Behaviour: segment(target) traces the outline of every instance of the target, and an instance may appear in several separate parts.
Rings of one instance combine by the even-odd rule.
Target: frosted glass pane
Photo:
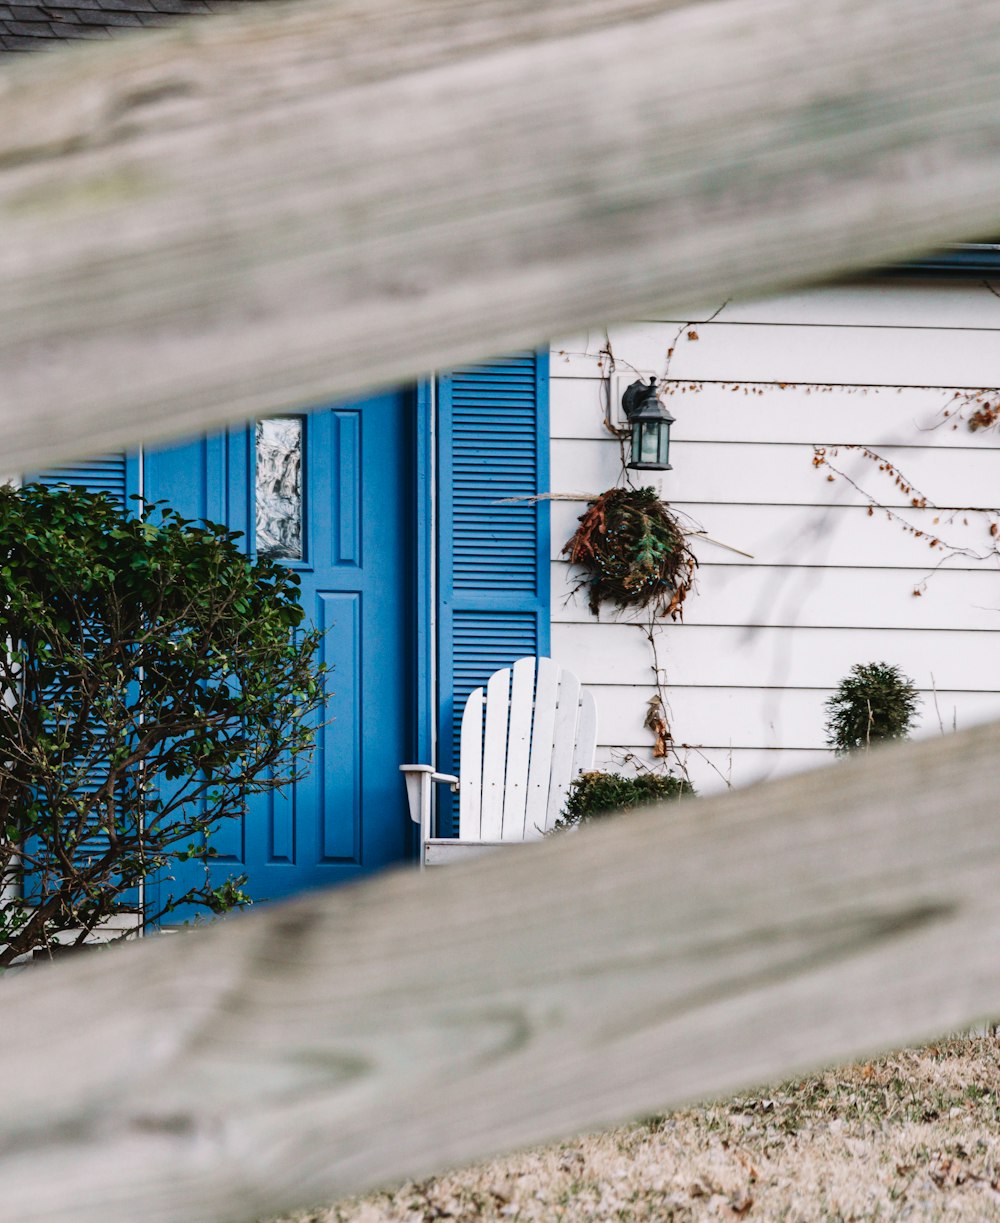
[[[641,452],[641,462],[653,464],[658,461],[658,429],[655,423],[644,423],[642,427]]]
[[[259,419],[256,424],[256,469],[255,492],[256,548],[258,556],[292,560],[302,560],[302,482],[303,420],[294,416]]]

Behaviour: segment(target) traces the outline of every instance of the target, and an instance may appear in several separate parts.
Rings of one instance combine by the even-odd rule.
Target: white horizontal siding
[[[830,753],[825,751],[801,751],[791,747],[761,750],[751,747],[701,748],[681,747],[677,754],[683,768],[700,795],[726,786],[749,785],[813,768],[830,763]],[[630,752],[616,747],[599,747],[595,767],[614,773],[629,772],[634,766]]]
[[[671,378],[696,382],[751,383],[981,388],[1000,385],[1000,351],[996,329],[985,327],[974,330],[887,326],[762,325],[719,321],[686,329],[674,323],[649,323],[609,329],[610,343],[618,368],[663,371],[671,346],[674,350],[669,371]],[[555,344],[553,375],[592,378],[610,366],[592,337],[590,350]],[[687,339],[692,330],[698,340]]]
[[[785,749],[821,751],[827,746],[824,730],[826,700],[832,689],[669,687],[668,717],[677,744],[703,749]],[[623,744],[640,745],[650,736],[643,728],[643,691],[624,684],[592,685],[598,705],[599,741],[603,747]],[[1000,693],[973,693],[937,690],[937,704],[932,690],[924,690],[917,725],[920,734],[940,733],[937,710],[945,727],[965,728],[1000,716]]]
[[[932,537],[985,555],[990,549],[989,520],[964,508],[1000,503],[1000,436],[941,423],[958,390],[1000,385],[1000,301],[981,286],[900,282],[845,286],[758,303],[731,304],[712,323],[695,323],[693,341],[677,321],[618,327],[552,345],[552,488],[557,494],[595,495],[618,481],[620,448],[604,427],[608,338],[618,374],[627,382],[635,369],[664,375],[669,347],[675,470],[649,481],[700,529],[749,558],[705,540],[691,539],[702,566],[682,623],[659,628],[659,662],[665,673],[672,731],[700,790],[745,783],[827,760],[824,701],[852,664],[882,659],[900,665],[922,691],[921,734],[1000,715],[1000,580],[995,559],[984,563],[928,546]],[[630,754],[651,765],[652,737],[642,723],[652,688],[652,652],[630,613],[602,607],[599,621],[589,613],[585,591],[570,594],[579,575],[560,555],[585,502],[559,499],[552,506],[553,654],[594,690],[600,714],[599,762],[620,764]],[[833,461],[925,535],[915,539],[878,509],[870,516],[862,492],[812,466],[813,444],[872,445],[943,509],[917,510],[872,464],[843,449]]]
[[[737,503],[695,504],[675,501],[673,507],[684,514],[693,527],[706,532],[714,539],[750,555],[746,556],[704,541],[693,540],[699,559],[721,565],[877,567],[911,569],[930,568],[942,562],[942,550],[928,547],[936,532],[953,547],[968,547],[980,554],[989,551],[991,540],[986,522],[978,515],[940,515],[935,511],[906,511],[903,519],[926,533],[922,538],[907,534],[880,510],[869,516],[865,507],[831,505],[810,507]],[[558,559],[564,543],[574,530],[585,503],[555,502],[552,507],[552,559]],[[950,568],[975,568],[977,563],[959,554],[947,563]],[[605,474],[608,485],[614,481],[614,471]],[[679,446],[674,457],[682,462],[683,451]]]
[[[804,290],[748,302],[733,301],[709,306],[687,319],[643,320],[673,324],[675,328],[682,323],[704,324],[717,311],[718,322],[781,326],[808,325],[831,327],[888,327],[930,329],[1000,329],[1000,301],[982,284],[905,276],[861,284],[847,282],[825,287],[822,291]],[[604,332],[597,329],[560,341],[553,349],[578,349],[603,340]],[[632,329],[613,328],[615,338]],[[631,359],[625,350],[619,356]]]
[[[915,569],[701,563],[698,571],[696,592],[686,604],[684,628],[707,625],[791,626],[848,629],[920,629],[942,632],[967,629],[984,633],[996,632],[1000,618],[1000,574],[983,568],[948,572],[947,582],[936,576],[925,582],[927,572]],[[602,608],[600,623],[589,610],[585,590],[567,598],[567,586],[575,573],[565,561],[552,566],[553,617],[561,626],[627,623],[644,618],[634,609]],[[699,554],[706,555],[712,550],[703,543],[695,543]],[[896,538],[893,543],[905,549],[905,541]]]
[[[673,470],[657,481],[674,502],[691,504],[868,505],[868,500],[852,483],[870,488],[884,505],[897,508],[910,507],[915,493],[897,486],[893,478],[880,473],[880,465],[852,450],[843,450],[829,460],[844,477],[833,476],[830,467],[816,468],[813,464],[814,451],[810,445],[783,442],[761,443],[695,442],[674,438]],[[978,507],[995,505],[1000,461],[996,448],[941,449],[926,446],[916,447],[881,446],[878,453],[903,476],[910,488],[931,497],[939,508]],[[552,480],[567,491],[601,492],[607,476],[607,441],[563,439],[553,455]]]
[[[854,663],[885,659],[901,666],[920,688],[946,685],[953,690],[1000,693],[1000,654],[995,637],[988,632],[861,628],[708,626],[667,622],[659,631],[659,661],[670,685],[783,689],[787,687],[833,688]],[[567,657],[586,657],[590,682],[601,684],[621,682],[644,683],[649,679],[651,655],[641,627],[615,623],[553,624],[553,647],[564,662]]]
[[[971,431],[942,416],[944,411],[958,407],[954,388],[895,388],[856,386],[812,389],[809,385],[788,385],[699,382],[692,391],[689,383],[668,384],[672,393],[667,402],[677,420],[672,433],[678,444],[697,442],[756,443],[849,444],[913,447],[927,446],[982,450],[1000,448],[1000,435]],[[605,384],[598,376],[580,379],[556,378],[552,382],[550,415],[552,438],[605,441],[610,437],[604,424]],[[766,395],[766,411],[761,399]]]
[[[908,276],[865,284],[861,292],[857,284],[830,285],[821,292],[806,290],[751,302],[729,302],[717,317],[721,322],[780,325],[857,326],[920,328],[939,330],[953,328],[967,329],[1000,328],[1000,298],[994,297],[986,286],[933,278],[920,280]],[[703,322],[715,312],[716,307],[707,309],[692,321]]]
[[[685,769],[698,792],[717,790],[729,785],[747,785],[826,764],[832,759],[828,751],[791,749],[701,748],[682,748],[678,750]],[[606,771],[627,772],[634,768],[637,758],[643,766],[655,768],[657,764],[646,749],[637,750],[603,744],[598,749],[595,759],[595,767]]]

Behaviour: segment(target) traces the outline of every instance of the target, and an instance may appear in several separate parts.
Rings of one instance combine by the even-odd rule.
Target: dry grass
[[[797,1080],[771,1089],[651,1119],[635,1125],[520,1154],[295,1217],[294,1223],[426,1223],[437,1220],[560,1221],[567,1223],[628,1223],[647,1220],[765,1219],[770,1220],[1000,1220],[1000,1039],[962,1038]]]

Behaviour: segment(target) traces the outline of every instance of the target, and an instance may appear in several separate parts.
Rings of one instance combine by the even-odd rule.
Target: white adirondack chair
[[[593,767],[597,730],[596,707],[592,693],[582,689],[577,677],[548,658],[526,657],[495,673],[484,688],[475,689],[466,702],[461,725],[459,777],[436,772],[430,765],[403,765],[411,817],[421,828],[421,865],[440,865],[473,855],[488,846],[528,841],[542,837],[558,820],[571,779]],[[459,838],[436,837],[432,784],[447,783],[459,794]]]

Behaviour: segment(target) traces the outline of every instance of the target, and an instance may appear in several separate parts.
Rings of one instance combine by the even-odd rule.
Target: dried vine
[[[683,620],[683,604],[692,589],[697,560],[685,542],[691,528],[685,528],[653,488],[636,489],[630,486],[612,489],[590,503],[576,531],[562,552],[588,572],[571,593],[589,587],[589,607],[596,616],[603,601],[613,602],[618,608],[639,607],[647,610],[647,617],[634,625],[647,637],[652,655],[653,696],[648,700],[643,723],[653,738],[652,756],[666,768],[671,761],[689,786],[686,752],[703,753],[687,744],[678,746],[672,734],[665,672],[659,663],[658,640],[663,618]],[[623,480],[628,484],[627,451],[630,429],[617,426],[613,419],[612,377],[620,366],[641,378],[645,372],[616,356],[607,331],[602,346],[596,355],[603,387],[602,424],[608,435],[619,444]],[[667,351],[660,381],[668,378],[674,352],[682,337],[693,343],[700,338],[692,323],[681,324]],[[647,767],[630,752],[622,762],[643,770]],[[714,321],[729,302],[724,302],[706,321]],[[663,387],[664,393],[676,394],[676,386],[670,383]]]
[[[956,506],[946,510],[938,506],[901,471],[895,461],[862,444],[842,444],[837,446],[813,446],[812,467],[826,471],[828,481],[843,480],[866,500],[868,517],[880,514],[906,534],[940,554],[938,561],[928,573],[935,571],[946,561],[958,555],[974,562],[1000,561],[1000,510],[994,507],[974,506]],[[834,461],[841,450],[858,455],[873,465],[881,477],[909,502],[907,507],[891,509]],[[948,527],[958,524],[969,528],[971,519],[980,519],[986,538],[985,543],[979,547],[948,539]],[[966,422],[970,431],[993,427],[996,418],[992,404],[975,411]],[[926,511],[932,517],[911,521],[907,513]],[[912,589],[915,596],[922,595],[926,586],[926,578]],[[942,416],[947,418],[949,413],[946,409]]]

